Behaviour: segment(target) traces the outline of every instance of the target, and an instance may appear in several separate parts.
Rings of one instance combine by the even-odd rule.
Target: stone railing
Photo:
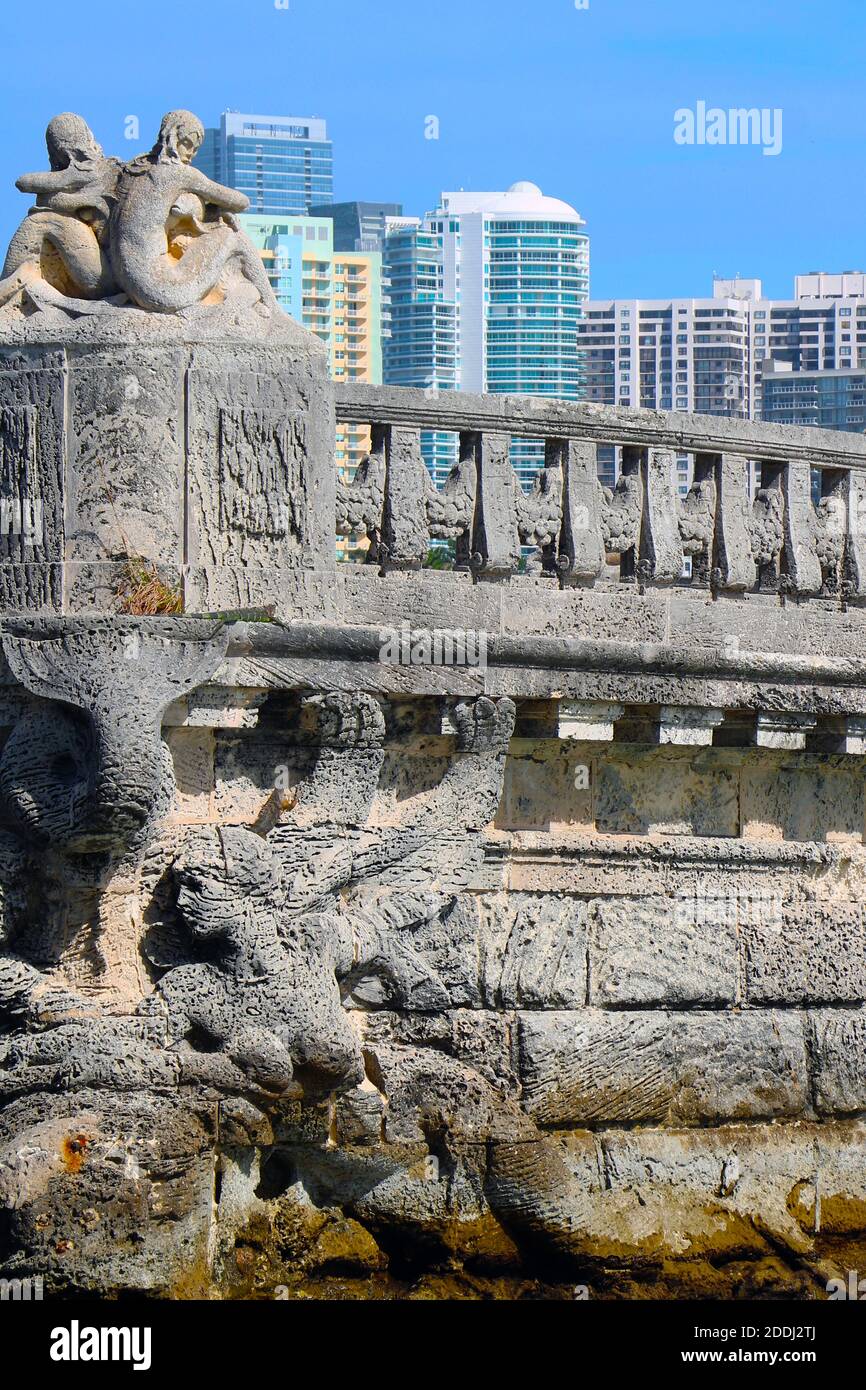
[[[562,586],[592,586],[611,573],[609,558],[618,559],[620,581],[660,585],[683,581],[716,590],[866,597],[866,438],[860,435],[731,419],[492,395],[442,394],[353,383],[337,386],[337,421],[371,425],[372,448],[351,484],[337,483],[337,531],[365,531],[371,541],[369,558],[386,570],[412,570],[424,564],[432,540],[453,540],[456,567],[486,579],[504,578],[518,570],[523,546],[540,551],[542,572],[558,578]],[[452,432],[459,436],[459,459],[441,491],[433,485],[421,455],[421,430]],[[523,492],[509,458],[509,439],[514,436],[545,440],[545,463],[528,494]],[[597,477],[596,451],[599,444],[622,446],[622,471],[614,489],[603,488]],[[677,495],[675,454],[692,454],[695,478],[686,498]],[[758,469],[758,487],[752,497],[749,462]],[[686,556],[691,558],[691,580],[683,580]]]

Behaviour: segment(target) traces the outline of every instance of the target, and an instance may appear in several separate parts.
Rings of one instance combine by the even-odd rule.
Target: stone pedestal
[[[317,340],[286,318],[264,320],[252,311],[232,315],[218,310],[197,319],[149,314],[131,307],[110,315],[75,318],[43,311],[31,319],[4,320],[0,333],[0,608],[7,612],[101,613],[118,610],[117,592],[131,559],[155,566],[167,587],[181,589],[187,613],[267,602],[270,573],[333,566],[334,410],[325,352]]]

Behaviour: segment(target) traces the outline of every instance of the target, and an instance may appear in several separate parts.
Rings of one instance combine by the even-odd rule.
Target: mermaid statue
[[[11,240],[0,281],[0,307],[24,293],[39,306],[47,302],[77,313],[109,311],[126,303],[152,312],[177,314],[230,300],[250,304],[266,318],[278,307],[262,259],[236,219],[250,204],[245,195],[213,181],[191,163],[205,136],[202,124],[191,112],[178,110],[165,114],[153,150],[126,163],[106,157],[85,121],[68,112],[53,118],[46,131],[50,171],[23,175],[17,182],[19,190],[36,194],[36,202]]]

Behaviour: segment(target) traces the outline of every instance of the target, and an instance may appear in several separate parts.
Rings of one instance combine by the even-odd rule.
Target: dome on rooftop
[[[533,181],[516,181],[506,192],[468,192],[464,191],[443,193],[442,198],[443,207],[456,214],[477,213],[502,217],[522,217],[532,220],[545,220],[567,222],[583,226],[583,220],[575,209],[563,201],[543,194],[542,190]]]

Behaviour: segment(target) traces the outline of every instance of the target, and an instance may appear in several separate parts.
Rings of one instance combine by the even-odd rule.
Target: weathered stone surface
[[[607,1130],[602,1137],[604,1177],[612,1193],[632,1199],[617,1206],[618,1219],[633,1220],[629,1213],[649,1211],[658,1228],[665,1229],[665,1248],[693,1252],[706,1242],[711,1250],[718,1249],[717,1238],[703,1225],[708,1214],[717,1211],[789,1248],[793,1254],[808,1255],[811,1237],[820,1232],[858,1230],[865,1202],[861,1149],[864,1128],[859,1120],[830,1126],[799,1121],[769,1125],[724,1125],[710,1130]],[[735,1240],[748,1239],[745,1229],[737,1225]],[[756,1212],[761,1212],[757,1231],[753,1220]]]
[[[738,831],[738,790],[736,777],[722,766],[709,764],[699,768],[684,760],[629,757],[624,754],[600,762],[598,766],[598,787],[595,798],[596,826],[603,833],[626,834],[640,832],[689,835],[735,835]]]
[[[747,1014],[584,1011],[520,1015],[520,1071],[527,1111],[544,1124],[669,1120],[689,1124],[716,1123],[729,1119],[800,1115],[807,1102],[807,1061],[802,1019],[797,1016],[766,1012]]]
[[[744,835],[766,835],[797,842],[826,841],[853,844],[862,843],[865,807],[863,779],[854,764],[825,762],[797,766],[784,761],[768,764],[745,764],[740,779]]]
[[[502,631],[516,636],[520,634],[570,636],[594,640],[619,639],[626,631],[637,641],[662,641],[669,635],[668,618],[669,596],[665,591],[651,592],[641,597],[618,588],[612,592],[594,591],[571,588],[560,591],[536,584],[521,577],[502,589]]]
[[[570,1292],[577,1270],[604,1291],[808,1297],[826,1276],[826,1254],[859,1250],[866,1224],[862,1163],[866,976],[863,722],[866,714],[860,538],[850,516],[866,445],[855,435],[556,402],[340,387],[341,416],[371,427],[371,458],[335,489],[334,400],[323,346],[276,310],[261,261],[232,221],[244,198],[207,181],[190,163],[201,129],[189,112],[168,113],[153,151],[128,165],[105,157],[81,119],[64,114],[49,126],[50,171],[21,179],[38,204],[15,234],[0,284],[0,1174],[0,1273],[43,1270],[51,1292],[245,1298],[351,1289],[406,1297],[408,1272],[424,1293]],[[459,434],[459,462],[440,490],[422,468],[423,428]],[[166,606],[201,610],[208,618],[126,616],[130,561]],[[545,466],[524,494],[508,454],[511,435],[545,438]],[[622,471],[613,491],[595,479],[594,443],[622,445]],[[479,659],[433,661],[431,639],[460,628]],[[366,563],[334,565],[333,534],[365,530]],[[677,498],[670,455],[695,451],[695,486]],[[426,567],[431,540],[453,542],[455,570]],[[759,495],[749,499],[744,458],[761,462]],[[819,506],[811,504],[810,467],[824,468]],[[41,532],[25,506],[39,487]]]
[[[497,824],[502,829],[543,829],[553,824],[591,825],[593,817],[593,784],[595,766],[588,749],[550,741],[535,743],[529,740],[515,740],[508,764]]]
[[[215,744],[213,732],[209,729],[175,729],[170,731],[166,739],[172,758],[176,785],[175,804],[175,816],[185,822],[207,822],[213,818],[213,803]]]
[[[587,904],[579,899],[546,895],[513,893],[506,896],[483,896],[481,900],[482,928],[479,955],[485,1001],[506,1008],[572,1008],[581,1006],[586,1001],[587,977]]]
[[[736,921],[722,918],[718,923],[697,919],[689,901],[663,898],[597,900],[593,905],[589,938],[590,1003],[601,1006],[624,1006],[710,1004],[732,1004],[736,997],[738,981],[738,954]]]
[[[50,1287],[59,1292],[87,1289],[103,1293],[119,1288],[133,1288],[155,1296],[178,1298],[202,1296],[209,1286],[209,1233],[214,1192],[213,1159],[216,1105],[150,1091],[136,1097],[87,1088],[86,1078],[78,1077],[74,1094],[39,1093],[11,1102],[0,1114],[0,1192],[5,1222],[2,1268],[7,1277],[39,1268]]]
[[[854,1009],[819,1009],[808,1014],[813,1033],[815,1077],[815,1106],[820,1114],[850,1114],[866,1109],[866,1072],[863,1061],[866,1044],[866,1011],[862,1007]]]
[[[785,912],[770,920],[758,920],[747,925],[744,932],[747,999],[754,1004],[836,1004],[859,1001],[866,996],[866,934],[862,906],[832,900],[826,903],[803,904],[797,911]]]
[[[180,527],[184,509],[183,399],[184,357],[180,350],[90,349],[69,354],[68,456],[65,462],[67,534],[67,559],[78,561],[119,561],[130,556],[178,567],[183,557]]]

